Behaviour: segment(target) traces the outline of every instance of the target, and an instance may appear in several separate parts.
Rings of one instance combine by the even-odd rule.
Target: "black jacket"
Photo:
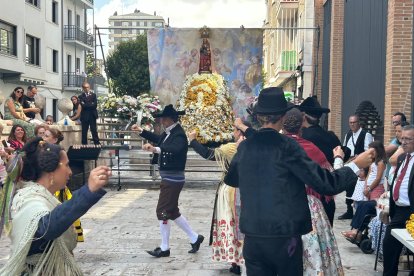
[[[341,143],[339,139],[333,132],[327,131],[318,125],[316,126],[312,126],[302,129],[302,138],[312,142],[322,151],[329,162],[332,165],[334,161],[333,150],[336,146],[341,146]]]
[[[327,170],[322,169],[319,165],[310,160],[305,152],[296,141],[279,133],[272,129],[261,129],[239,145],[237,152],[233,159],[228,172],[224,180],[226,184],[240,188],[241,204],[240,228],[243,233],[250,236],[267,237],[287,237],[303,235],[311,231],[312,226],[305,186],[307,184],[314,188],[318,193],[326,195],[334,195],[355,184],[358,176],[349,168],[345,167],[331,173]]]
[[[80,119],[82,121],[95,120],[98,118],[97,107],[97,98],[95,93],[91,93],[88,97],[85,92],[78,96],[82,109]]]
[[[395,202],[393,198],[393,193],[394,185],[396,182],[398,171],[406,156],[406,154],[401,154],[398,158],[396,170],[395,169],[394,179],[392,184],[390,188],[390,216],[392,219],[395,213],[395,206],[396,206]],[[413,187],[414,183],[414,165],[412,168],[408,168],[406,172],[406,173],[410,173],[409,179],[408,196],[410,204],[410,213],[414,213],[414,191]]]
[[[188,142],[187,137],[182,127],[178,123],[171,131],[168,139],[164,141],[164,140],[167,135],[164,131],[160,136],[151,132],[144,130],[141,134],[142,137],[156,144],[161,150],[161,154],[154,154],[152,161],[152,164],[156,164],[158,163],[160,167],[160,171],[169,171],[173,170],[178,171],[183,171],[185,168],[187,158],[188,146]]]

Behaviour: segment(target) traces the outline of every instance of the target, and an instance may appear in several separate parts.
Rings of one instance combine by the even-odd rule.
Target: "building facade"
[[[162,28],[165,26],[165,22],[162,16],[157,16],[155,11],[153,15],[143,13],[139,10],[135,10],[134,13],[122,15],[118,15],[115,11],[114,15],[109,17],[109,44],[110,52],[116,49],[117,45],[122,41],[127,41],[134,38],[140,34],[144,34],[148,29],[155,28]]]
[[[349,128],[347,124],[348,116],[356,112],[363,102],[369,102],[374,106],[380,120],[377,124],[369,126],[373,114],[362,114],[362,116],[367,115],[368,131],[374,130],[375,139],[383,140],[386,145],[395,134],[391,121],[392,114],[398,111],[406,114],[408,119],[413,123],[412,112],[414,104],[412,95],[413,79],[413,24],[414,4],[412,0],[368,0],[364,1],[352,0],[319,0],[318,5],[324,11],[320,14],[324,23],[321,31],[324,39],[323,48],[322,81],[321,100],[327,104],[331,109],[329,116],[329,128],[342,137]]]
[[[23,1],[3,1],[0,11],[0,95],[7,99],[15,87],[22,86],[25,90],[30,85],[37,85],[39,94],[46,98],[46,106],[43,111],[44,115],[53,115],[55,120],[59,120],[59,113],[56,107],[58,98],[66,98],[80,93],[82,83],[85,79],[85,52],[93,50],[94,45],[93,36],[88,33],[87,28],[88,19],[93,19],[93,0],[27,0]]]
[[[265,83],[266,86],[278,86],[283,87],[285,91],[293,92],[298,98],[303,99],[316,92],[313,85],[314,49],[315,40],[318,34],[315,22],[314,0],[266,0],[267,15],[264,27],[264,71],[266,76]]]

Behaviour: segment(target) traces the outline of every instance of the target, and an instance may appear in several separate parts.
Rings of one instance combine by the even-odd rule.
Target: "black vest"
[[[366,131],[362,129],[357,139],[356,144],[354,140],[354,156],[359,154],[365,151],[364,147],[365,137],[367,132]],[[345,137],[345,146],[348,144],[349,138],[350,140],[352,136],[352,132],[353,131],[349,130]]]

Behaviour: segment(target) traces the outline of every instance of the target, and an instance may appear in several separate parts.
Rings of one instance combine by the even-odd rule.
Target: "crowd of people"
[[[36,106],[36,95],[38,94],[38,90],[36,86],[30,85],[27,89],[26,95],[23,87],[16,87],[5,102],[4,107],[4,118],[0,118],[0,125],[19,126],[24,129],[24,130],[28,139],[35,136],[35,127],[41,125],[55,125],[55,118],[51,115],[47,115],[44,120],[42,120],[40,114],[42,110]],[[97,99],[96,94],[91,91],[89,83],[85,82],[82,85],[83,92],[78,96],[72,96],[71,100],[73,107],[71,114],[69,118],[76,124],[81,125],[82,129],[82,144],[88,144],[87,135],[90,127],[94,145],[100,144],[97,132],[96,121],[98,117],[97,108]]]
[[[414,144],[414,127],[407,124],[404,114],[395,112],[393,119],[396,135],[389,145],[374,140],[372,135],[361,128],[359,115],[349,116],[349,130],[341,143],[335,134],[320,127],[320,118],[331,110],[321,106],[315,97],[310,97],[297,106],[287,102],[282,88],[264,88],[250,111],[253,117],[246,121],[237,118],[234,123],[234,141],[213,149],[199,143],[196,129],[186,133],[178,121],[185,112],[176,110],[169,104],[157,115],[164,130],[160,135],[145,130],[134,124],[131,129],[150,142],[143,145],[143,149],[153,154],[152,163],[158,165],[161,180],[159,197],[155,212],[159,226],[161,240],[158,247],[146,252],[156,258],[169,257],[173,253],[169,241],[172,222],[185,232],[190,243],[188,254],[197,253],[205,238],[193,229],[178,207],[180,194],[185,184],[185,169],[189,145],[205,159],[217,162],[223,173],[217,188],[213,208],[209,240],[212,261],[228,262],[230,272],[239,275],[245,264],[247,275],[345,275],[333,229],[335,217],[335,195],[346,190],[347,211],[336,219],[351,219],[351,230],[342,232],[343,236],[351,242],[359,244],[361,237],[362,225],[366,215],[373,215],[371,223],[373,248],[381,247],[384,265],[384,275],[396,275],[402,246],[391,234],[392,229],[405,227],[405,222],[414,211],[412,202],[414,195],[410,186],[412,179]],[[100,166],[92,170],[86,184],[72,194],[67,187],[71,174],[68,157],[59,144],[64,138],[60,131],[45,124],[32,124],[30,118],[40,110],[32,107],[24,108],[22,88],[16,88],[6,104],[13,126],[8,139],[0,149],[0,178],[3,196],[0,202],[1,229],[5,229],[12,239],[12,251],[9,261],[0,271],[0,275],[82,275],[72,253],[76,243],[84,239],[79,218],[106,194],[103,188],[112,174],[108,167]],[[94,144],[100,144],[96,132],[96,95],[89,92],[89,84],[83,83],[84,92],[78,97],[74,96],[70,99],[74,105],[71,119],[82,123],[82,143],[87,143],[87,132],[90,127]],[[383,217],[390,217],[381,234],[377,226],[384,222]],[[27,97],[34,98],[37,92],[32,91]],[[251,120],[260,123],[259,129]],[[30,130],[36,137],[31,139]]]

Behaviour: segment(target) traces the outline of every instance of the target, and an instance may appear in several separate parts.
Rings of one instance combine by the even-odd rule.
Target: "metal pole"
[[[100,33],[100,27],[97,27],[95,24],[95,28],[98,34],[100,45],[102,56],[102,57],[104,64],[104,69],[108,79],[108,83],[109,91],[111,92],[112,88],[111,90],[111,85],[109,80],[110,78],[108,74],[107,68],[106,61],[103,49],[103,46]]]

